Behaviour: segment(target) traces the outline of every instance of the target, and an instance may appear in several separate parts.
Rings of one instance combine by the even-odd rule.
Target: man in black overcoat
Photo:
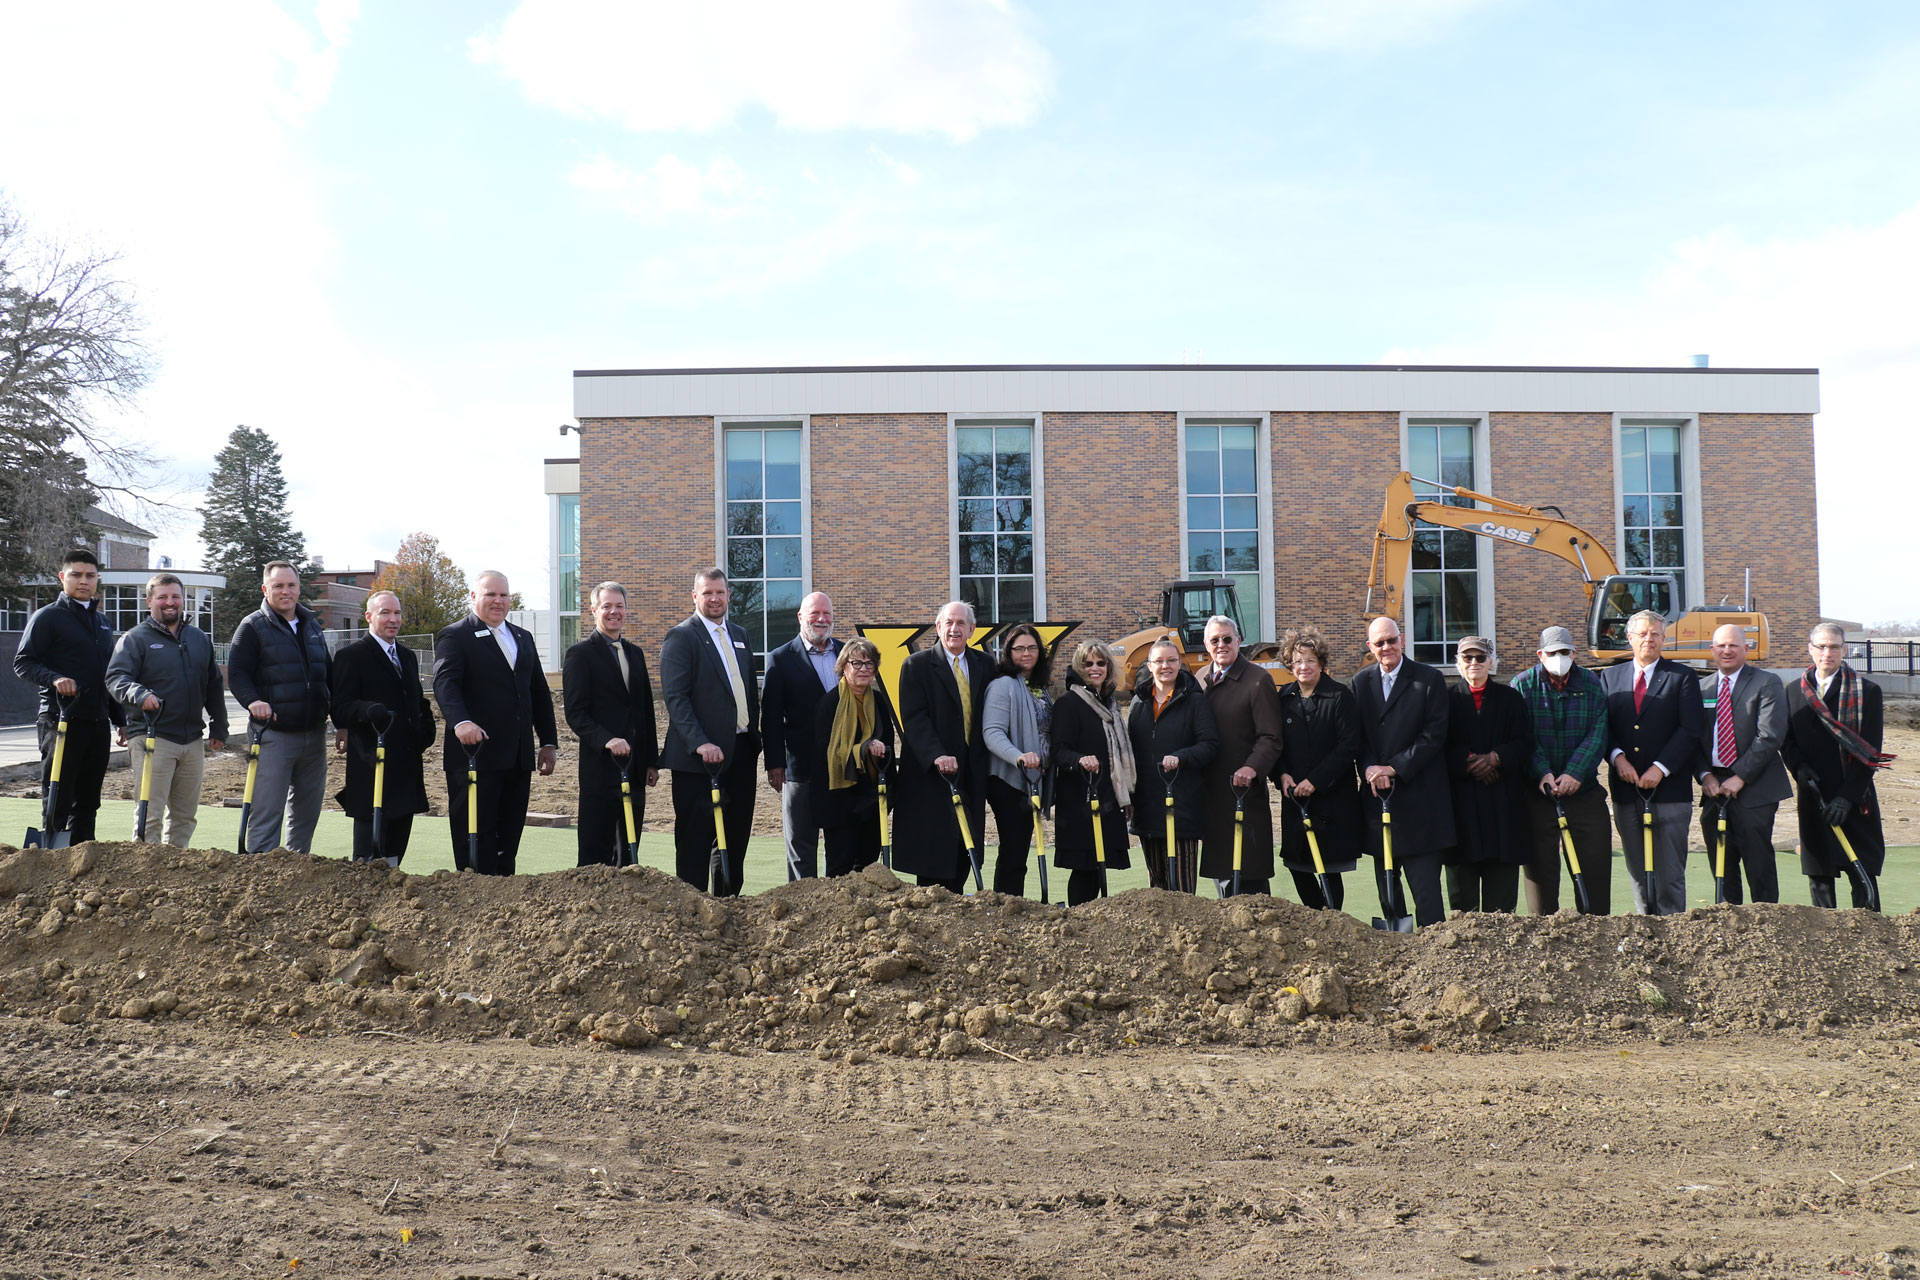
[[[566,722],[579,740],[577,843],[577,865],[619,865],[625,836],[625,812],[620,787],[621,768],[627,768],[635,827],[631,855],[637,859],[637,841],[645,810],[645,790],[658,782],[658,753],[653,693],[642,650],[622,637],[628,593],[619,582],[602,582],[589,595],[594,631],[566,651],[563,664],[563,704]]]
[[[347,754],[345,786],[335,797],[353,821],[353,860],[383,858],[389,866],[399,866],[408,846],[414,815],[428,811],[422,756],[433,743],[435,724],[431,708],[421,686],[418,655],[395,643],[404,623],[402,603],[392,591],[377,591],[366,599],[367,634],[334,654],[331,673],[331,714],[336,730],[336,747]],[[372,820],[373,791],[378,727],[386,725],[384,774],[382,780],[382,839],[376,848]]]
[[[1367,644],[1376,662],[1360,670],[1351,682],[1365,736],[1359,762],[1364,788],[1363,807],[1369,818],[1370,848],[1376,858],[1376,879],[1384,908],[1388,900],[1384,866],[1380,799],[1384,796],[1391,805],[1395,870],[1404,874],[1419,926],[1443,921],[1440,853],[1456,842],[1451,795],[1444,757],[1449,721],[1449,693],[1443,676],[1435,668],[1406,658],[1400,628],[1391,618],[1379,617],[1370,624]]]
[[[732,590],[723,569],[711,566],[696,575],[692,596],[696,613],[668,631],[661,649],[661,688],[668,721],[662,760],[671,773],[671,795],[675,813],[676,874],[686,883],[721,896],[739,895],[756,800],[756,766],[761,749],[759,694],[754,654],[744,630],[727,619]],[[727,858],[719,876],[712,877],[712,854],[716,838],[710,770],[718,771]]]
[[[902,664],[897,699],[901,731],[900,771],[894,828],[894,871],[917,876],[921,884],[937,884],[962,893],[971,866],[953,808],[950,783],[960,791],[977,857],[984,855],[978,844],[984,831],[985,793],[990,761],[982,730],[987,687],[995,675],[993,662],[968,644],[976,625],[972,606],[956,601],[943,606],[935,618],[936,645],[909,656]]]
[[[1813,629],[1809,643],[1810,666],[1800,679],[1785,684],[1788,728],[1781,756],[1798,782],[1797,811],[1803,873],[1807,874],[1813,906],[1836,907],[1836,877],[1849,876],[1853,907],[1872,905],[1865,888],[1850,875],[1846,854],[1832,830],[1837,824],[1868,874],[1878,877],[1884,865],[1885,843],[1874,777],[1894,759],[1882,750],[1884,724],[1883,693],[1877,684],[1858,675],[1844,660],[1846,647],[1843,631],[1833,624],[1823,623]]]
[[[512,875],[524,825],[534,767],[545,777],[553,772],[557,754],[557,729],[552,698],[531,633],[507,621],[511,594],[506,577],[495,570],[479,574],[470,593],[472,612],[436,635],[433,684],[446,731],[444,738],[444,764],[449,790],[449,823],[457,866],[483,874]],[[467,752],[477,748],[478,857],[469,858]]]

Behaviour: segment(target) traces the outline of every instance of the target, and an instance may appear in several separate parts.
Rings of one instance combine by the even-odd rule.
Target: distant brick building
[[[324,630],[341,632],[341,643],[348,642],[365,630],[365,603],[373,581],[388,563],[376,559],[373,569],[365,570],[320,568],[312,581],[317,594],[307,604],[320,617]]]
[[[629,633],[649,645],[689,612],[692,572],[717,561],[735,577],[735,615],[763,650],[790,637],[799,596],[815,588],[831,593],[843,624],[927,620],[944,599],[969,599],[984,619],[1080,619],[1082,637],[1109,640],[1153,616],[1162,584],[1178,578],[1227,576],[1238,583],[1250,630],[1263,637],[1312,621],[1333,637],[1343,673],[1361,663],[1365,580],[1385,482],[1400,469],[1528,504],[1551,505],[1612,543],[1622,568],[1674,571],[1690,606],[1743,597],[1747,570],[1780,652],[1791,655],[1819,612],[1812,420],[1818,409],[1818,371],[1805,369],[1303,366],[974,366],[946,367],[577,371],[573,378],[581,438],[576,507],[553,481],[573,478],[549,459],[548,492],[578,527],[554,533],[556,611],[603,578],[629,585]],[[1493,636],[1509,673],[1528,663],[1542,626],[1584,627],[1587,605],[1576,575],[1555,558],[1465,534],[1430,532],[1417,542],[1403,625],[1420,659],[1450,663],[1453,642],[1472,632]]]

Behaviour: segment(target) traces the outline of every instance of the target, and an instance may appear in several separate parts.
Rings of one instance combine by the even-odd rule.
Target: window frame
[[[1272,489],[1273,457],[1270,413],[1263,411],[1181,411],[1176,414],[1175,450],[1177,463],[1178,544],[1172,581],[1195,580],[1189,565],[1188,465],[1185,438],[1189,423],[1200,426],[1255,425],[1256,516],[1260,565],[1258,573],[1259,599],[1240,602],[1250,633],[1257,628],[1264,634],[1248,634],[1247,641],[1266,641],[1279,639],[1275,585]],[[1218,577],[1231,577],[1223,568]]]
[[[581,580],[581,541],[582,495],[577,492],[550,494],[550,509],[549,546],[551,550],[550,573],[553,579],[554,619],[553,630],[558,651],[563,653],[581,638],[581,624],[584,613],[581,594],[578,590]],[[569,499],[573,503],[574,549],[570,557],[561,551],[561,532],[565,518],[563,511]],[[576,589],[571,598],[563,598],[559,588],[564,576],[564,562],[571,557]],[[570,617],[573,625],[570,636],[566,625]]]
[[[1030,497],[1033,507],[1033,621],[1046,619],[1046,519],[1044,450],[1045,416],[1041,411],[1006,411],[948,412],[946,428],[949,559],[949,600],[962,600],[960,550],[957,431],[966,425],[1012,426],[1027,422],[1032,432],[1032,491]],[[995,571],[996,587],[1001,576]]]
[[[1491,462],[1490,433],[1490,410],[1403,410],[1399,416],[1400,470],[1411,472],[1410,429],[1415,426],[1440,425],[1468,425],[1472,430],[1474,479],[1470,488],[1487,494],[1495,491]],[[1469,534],[1476,551],[1476,634],[1484,636],[1499,646],[1494,558],[1481,535]],[[1403,616],[1397,620],[1407,638],[1406,654],[1413,657],[1413,599],[1410,564],[1407,581],[1398,585],[1403,603]],[[1474,510],[1492,510],[1485,503],[1475,503]],[[1432,665],[1446,669],[1452,662]]]
[[[1614,412],[1611,417],[1613,501],[1615,542],[1614,553],[1622,574],[1659,572],[1627,566],[1622,447],[1622,427],[1677,427],[1680,431],[1680,469],[1684,563],[1681,599],[1677,602],[1682,611],[1699,608],[1704,605],[1704,539],[1701,524],[1701,479],[1697,412]]]
[[[727,524],[726,434],[729,427],[763,431],[770,427],[796,427],[799,432],[800,454],[800,592],[802,600],[813,591],[812,568],[811,415],[804,413],[737,415],[714,416],[714,517],[715,553],[713,564],[727,570]],[[771,650],[754,647],[752,651],[763,667]],[[764,565],[760,582],[765,582]],[[764,636],[753,638],[764,643]]]

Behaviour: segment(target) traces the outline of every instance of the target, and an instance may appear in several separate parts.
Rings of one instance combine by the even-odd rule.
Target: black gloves
[[[1850,812],[1851,806],[1848,800],[1843,797],[1836,797],[1825,801],[1822,810],[1822,815],[1827,824],[1834,827],[1841,826]]]
[[[1802,764],[1796,772],[1796,777],[1801,789],[1818,789],[1818,773],[1810,764]]]

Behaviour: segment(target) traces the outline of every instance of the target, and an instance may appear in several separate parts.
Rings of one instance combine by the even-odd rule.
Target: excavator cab
[[[1177,630],[1181,642],[1189,651],[1204,654],[1204,632],[1209,618],[1218,614],[1231,617],[1243,636],[1246,632],[1234,583],[1224,579],[1175,582],[1163,590],[1161,614],[1164,626]]]
[[[1613,575],[1602,579],[1595,591],[1589,627],[1589,648],[1597,652],[1630,650],[1627,634],[1627,622],[1635,613],[1648,609],[1658,613],[1671,625],[1681,614],[1677,582],[1672,575]]]

